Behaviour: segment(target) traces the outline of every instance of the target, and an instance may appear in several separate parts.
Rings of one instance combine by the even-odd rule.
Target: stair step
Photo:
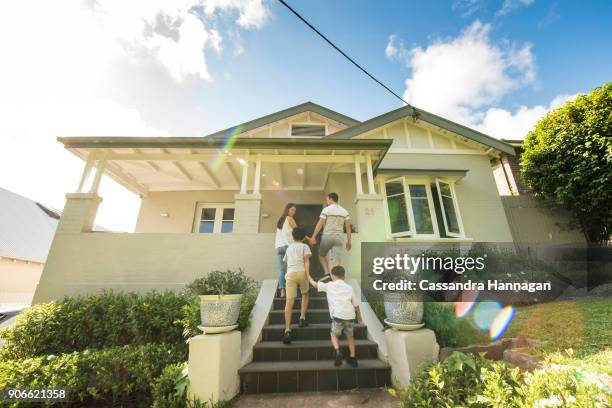
[[[309,340],[294,341],[289,345],[283,344],[280,340],[276,341],[261,342],[255,345],[253,351],[253,361],[298,361],[321,360],[332,360],[336,355],[329,339],[327,340]],[[377,344],[373,341],[361,339],[356,341],[356,355],[358,359],[366,359],[377,358]],[[349,355],[347,343],[344,340],[341,344],[341,349],[345,357]]]
[[[306,320],[310,323],[329,323],[331,320],[328,309],[314,309],[308,308],[306,316]],[[284,323],[284,310],[272,310],[269,314],[269,324],[280,324]],[[298,323],[300,314],[300,310],[292,310],[292,323]]]
[[[326,323],[311,323],[308,327],[302,328],[299,327],[295,324],[291,326],[293,339],[294,341],[309,340],[329,340],[330,336],[331,322]],[[268,324],[262,328],[262,341],[280,341],[284,331],[284,324]],[[354,333],[355,339],[367,339],[367,327],[363,324],[354,324]]]
[[[358,388],[368,388],[390,386],[390,366],[378,359],[366,359],[359,361],[359,368],[353,368],[344,362],[340,367],[335,367],[331,361],[292,361],[270,362],[252,362],[239,370],[242,392],[246,394],[260,393],[344,390]]]
[[[328,307],[327,299],[323,297],[324,298],[311,298],[309,302],[309,309],[327,309]],[[273,310],[284,310],[285,304],[285,298],[274,298],[274,304]],[[293,309],[299,309],[301,305],[301,299],[298,298],[294,303]]]

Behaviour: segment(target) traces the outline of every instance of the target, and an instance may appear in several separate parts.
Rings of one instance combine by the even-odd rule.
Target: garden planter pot
[[[200,308],[202,325],[201,328],[206,332],[205,328],[227,328],[231,327],[231,329],[235,328],[239,316],[241,296],[240,294],[232,294],[228,295],[200,295]]]
[[[422,299],[414,294],[394,293],[384,293],[384,303],[385,313],[388,323],[393,326],[393,324],[416,328],[422,324],[424,309]]]

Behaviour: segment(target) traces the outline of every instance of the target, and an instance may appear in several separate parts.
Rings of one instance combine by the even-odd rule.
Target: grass
[[[542,340],[543,344],[533,348],[529,351],[536,354],[548,354],[572,349],[578,358],[584,358],[594,355],[601,355],[612,348],[612,302],[608,300],[579,300],[554,302],[529,306],[517,307],[515,318],[503,337],[523,337]]]

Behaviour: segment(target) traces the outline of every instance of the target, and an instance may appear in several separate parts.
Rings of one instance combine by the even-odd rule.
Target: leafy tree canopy
[[[535,196],[552,205],[567,209],[574,214],[580,227],[590,242],[606,241],[612,233],[612,83],[608,83],[603,86],[595,88],[590,94],[579,96],[562,107],[550,113],[536,124],[536,128],[527,135],[524,146],[525,150],[522,158],[521,173],[524,180]]]

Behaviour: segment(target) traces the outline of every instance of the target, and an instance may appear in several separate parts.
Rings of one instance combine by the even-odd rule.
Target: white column
[[[90,190],[89,192],[92,193],[97,193],[101,179],[102,175],[103,175],[106,163],[106,159],[99,159],[97,163],[95,177]]]
[[[255,175],[253,193],[256,194],[260,193],[261,172],[261,156],[259,153],[257,156],[255,171]]]
[[[368,189],[369,194],[372,195],[376,194],[374,181],[372,165],[371,160],[371,155],[367,153],[366,158],[366,169],[367,173]]]
[[[93,161],[92,162],[91,157],[88,157],[78,186],[77,192],[80,193],[84,191],[85,185],[85,184],[91,173]]]
[[[249,164],[248,157],[247,157],[242,168],[242,176],[240,194],[246,194],[247,192],[248,178],[248,172]]]
[[[363,195],[363,189],[361,177],[361,172],[359,160],[359,156],[355,154],[354,158],[355,170],[356,185],[356,189],[357,195]]]

